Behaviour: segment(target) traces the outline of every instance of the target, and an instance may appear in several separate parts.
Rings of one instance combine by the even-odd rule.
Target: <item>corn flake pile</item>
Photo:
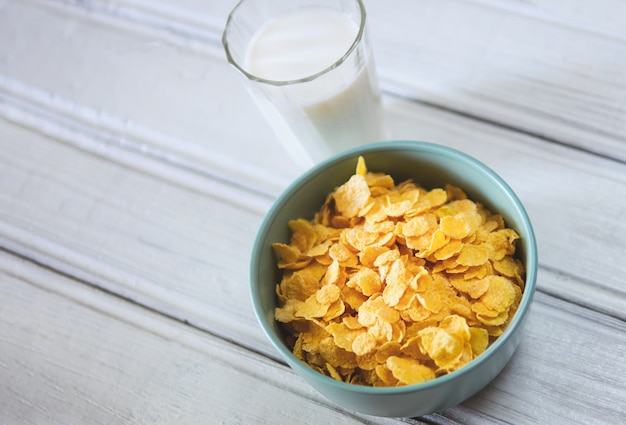
[[[396,185],[391,176],[367,171],[363,158],[359,158],[355,174],[344,184],[331,193],[313,220],[299,219],[290,221],[291,239],[289,244],[275,243],[273,247],[279,258],[278,266],[283,272],[277,291],[279,306],[275,310],[275,320],[281,324],[294,355],[318,371],[341,381],[360,385],[393,386],[419,383],[461,368],[479,355],[502,333],[518,307],[524,286],[524,271],[522,263],[514,257],[518,234],[505,226],[503,218],[469,199],[461,189],[449,185],[427,191],[409,180]]]

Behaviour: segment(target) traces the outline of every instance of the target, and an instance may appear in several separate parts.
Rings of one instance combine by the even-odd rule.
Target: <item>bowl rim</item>
[[[349,149],[334,155],[316,164],[293,181],[275,200],[263,219],[254,241],[250,265],[250,293],[255,314],[266,336],[288,364],[299,369],[295,372],[305,373],[311,377],[339,390],[371,395],[386,395],[412,393],[438,387],[459,379],[486,362],[511,338],[517,328],[522,325],[531,305],[535,290],[538,265],[536,239],[530,219],[519,198],[508,184],[494,171],[482,162],[471,156],[454,148],[430,142],[409,140],[392,140],[372,143]],[[526,257],[526,269],[525,286],[520,303],[511,321],[502,334],[484,352],[467,364],[457,370],[424,382],[396,387],[375,387],[342,382],[318,372],[294,355],[274,332],[263,311],[260,301],[260,283],[256,277],[259,269],[259,260],[263,242],[268,232],[268,225],[272,223],[283,205],[312,177],[322,173],[325,169],[349,158],[374,152],[405,150],[428,153],[449,158],[454,162],[460,162],[485,175],[504,193],[521,218],[520,228],[515,230],[525,235]],[[483,194],[488,199],[490,194]]]

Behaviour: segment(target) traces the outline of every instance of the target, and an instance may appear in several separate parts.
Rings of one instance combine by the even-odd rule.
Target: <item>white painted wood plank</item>
[[[238,228],[238,219],[244,217],[260,219],[259,211],[247,212],[225,203],[226,211],[218,212],[210,193],[198,193],[139,172],[5,124],[1,133],[21,142],[18,150],[7,143],[2,146],[2,182],[13,182],[2,188],[2,245],[67,273],[76,275],[182,320],[189,319],[193,324],[271,356],[275,355],[254,320],[247,295],[247,252],[225,257],[210,242],[199,240],[205,235],[235,233],[225,238],[225,252],[230,253],[243,246],[241,242],[254,233],[254,225]],[[513,398],[530,410],[538,398],[549,401],[546,412],[525,419],[556,420],[567,401],[546,382],[568,385],[587,376],[583,368],[590,367],[599,375],[577,388],[600,387],[621,366],[622,340],[607,331],[596,331],[594,327],[617,329],[617,335],[623,335],[625,300],[622,294],[606,295],[598,291],[600,280],[584,281],[569,269],[567,275],[550,272],[546,267],[575,267],[577,262],[586,263],[583,255],[568,256],[577,248],[565,246],[553,251],[541,249],[544,267],[538,276],[540,290],[609,314],[604,315],[541,295],[545,307],[535,307],[526,333],[533,335],[532,354],[517,354],[523,363],[511,372],[516,377],[502,380],[502,386],[490,387],[487,394],[449,414],[466,423],[493,416],[502,419],[495,406],[510,406]],[[540,143],[528,137],[506,139],[497,128],[491,128],[462,141],[486,160],[506,158],[499,152],[517,152],[519,157],[505,160],[499,165],[509,178],[515,177],[515,161],[530,161],[540,166],[552,149],[553,164],[576,181],[576,175],[595,181],[594,185],[612,192],[625,176],[607,161],[579,154],[593,162],[585,164],[575,155],[563,156],[569,150]],[[609,404],[617,401],[625,389],[618,386],[590,401],[595,410],[585,405],[583,410],[598,418],[625,413]],[[556,226],[549,220],[541,227],[540,248],[569,229],[567,223]],[[572,341],[587,341],[593,347],[614,344],[609,350],[572,351]],[[443,117],[432,114],[428,118],[449,129],[445,131],[432,124],[431,131],[452,134]],[[198,214],[215,217],[223,233],[198,219]],[[618,277],[603,275],[614,292],[624,288]],[[526,197],[532,202],[535,185],[531,180]],[[549,199],[540,198],[537,212],[543,212]],[[524,422],[524,411],[507,412]],[[562,365],[556,375],[552,368],[556,358]],[[484,126],[458,122],[472,130]],[[605,268],[595,268],[592,273],[606,273]],[[608,256],[611,252],[604,246],[600,254]],[[594,234],[588,234],[583,240],[590,243]],[[593,161],[600,161],[605,167],[594,167]],[[576,409],[568,414],[579,415],[582,410]],[[417,112],[401,108],[412,116]],[[538,170],[545,173],[547,167],[541,165]],[[572,295],[573,285],[580,289]],[[216,264],[210,259],[218,254]],[[194,264],[190,272],[186,264]],[[606,370],[607,363],[615,366]]]
[[[315,392],[284,366],[134,305],[6,254],[0,252],[0,312],[0,345],[3,354],[0,364],[0,387],[5,396],[0,398],[0,418],[3,422],[56,423],[203,423],[209,420],[213,423],[391,423],[395,421],[364,417],[344,411]],[[626,371],[622,356],[626,343],[626,325],[621,321],[539,294],[532,311],[525,336],[516,354],[501,374],[483,391],[461,405],[422,419],[431,423],[446,420],[469,424],[490,422],[537,423],[608,423],[626,417],[626,407],[620,402],[626,387],[621,377]]]
[[[626,4],[620,0],[596,0],[592,2],[584,0],[535,0],[531,1],[509,0],[456,0],[460,4],[477,4],[481,7],[504,10],[510,13],[522,13],[539,16],[555,22],[560,22],[581,29],[587,29],[600,33],[623,35],[624,29],[624,17],[626,13]],[[209,1],[199,0],[160,0],[156,1],[142,0],[109,0],[105,2],[92,0],[89,4],[90,9],[101,8],[108,13],[122,15],[133,15],[133,11],[140,11],[146,14],[173,18],[177,21],[181,21],[199,28],[208,27],[210,31],[217,32],[221,30],[229,12],[238,0]],[[367,9],[375,8],[382,0],[363,0]],[[398,0],[394,2],[393,7],[401,9],[406,7],[405,0]],[[59,0],[78,4],[79,0]]]
[[[5,134],[3,151],[5,182],[21,182],[7,186],[2,214],[6,230],[16,244],[28,246],[37,253],[94,273],[126,294],[171,303],[170,290],[192,300],[173,303],[172,313],[180,317],[181,311],[203,311],[193,300],[210,300],[210,282],[242,281],[239,298],[247,300],[247,266],[252,240],[271,199],[180,169],[150,158],[134,159],[128,152],[95,142],[79,146],[90,154],[75,149],[72,136],[58,135],[65,144],[51,143],[40,136],[5,123],[0,123]],[[536,229],[542,265],[565,276],[561,285],[546,290],[577,302],[583,302],[623,318],[625,285],[621,278],[621,254],[626,248],[626,241],[612,237],[615,233],[624,231],[625,201],[612,195],[626,190],[625,169],[623,165],[545,143],[533,138],[406,102],[396,101],[387,107],[401,138],[430,140],[464,150],[491,166],[507,180],[519,194],[528,209]],[[122,273],[114,278],[90,263],[89,257],[105,259]],[[249,182],[248,189],[261,193],[272,192],[263,181]],[[22,229],[37,229],[33,243]],[[25,148],[32,152],[27,160],[21,156]],[[596,288],[595,296],[587,297],[589,287]],[[62,247],[70,253],[57,259]],[[150,179],[145,173],[159,177],[160,181]],[[227,249],[215,248],[214,243],[223,244]],[[44,186],[49,196],[40,197]],[[194,192],[179,191],[180,185]],[[121,165],[138,170],[127,172]],[[21,186],[30,189],[15,192]]]
[[[625,106],[626,32],[619,24],[624,6],[608,0],[593,4],[597,11],[580,18],[577,14],[590,8],[582,0],[568,3],[538,2],[533,3],[455,0],[404,2],[390,9],[385,2],[371,0],[367,3],[383,88],[399,96],[407,96],[510,126],[624,160]],[[207,99],[220,91],[220,81],[238,82],[232,71],[216,79],[205,63],[210,58],[225,62],[220,43],[220,24],[235,1],[216,4],[190,2],[178,8],[171,2],[152,5],[145,1],[91,2],[43,2],[29,0],[5,6],[4,40],[14,40],[7,53],[39,49],[70,60],[54,63],[51,72],[40,72],[39,56],[15,58],[15,53],[5,55],[4,67],[7,75],[46,90],[54,83],[56,96],[109,113],[134,127],[155,127],[162,135],[155,138],[169,140],[173,151],[189,156],[209,157],[202,143],[202,134],[208,124],[226,129],[221,134],[241,140],[239,135],[232,135],[233,121],[223,121],[222,108],[245,108],[248,119],[262,121],[254,106],[248,102],[222,103],[220,108],[210,107]],[[238,127],[238,134],[259,140],[259,144],[284,155],[268,127],[260,122],[261,134]],[[125,93],[144,93],[134,99],[152,96],[159,108],[138,107]],[[114,80],[101,85],[103,69],[116,72]],[[36,25],[39,20],[45,21],[47,30],[24,31],[27,25]],[[615,24],[602,25],[608,11],[614,12]],[[256,149],[254,158],[267,158],[262,149]],[[163,22],[167,13],[173,14],[168,26]],[[15,21],[25,24],[16,29]]]
[[[210,170],[219,177],[239,181],[261,178],[276,186],[279,178],[292,177],[299,171],[275,138],[257,108],[250,100],[237,75],[224,63],[222,46],[175,36],[152,26],[141,26],[86,7],[73,7],[57,2],[27,0],[23,2],[8,2],[0,12],[0,98],[7,115],[18,121],[25,119],[24,113],[49,121],[70,122],[72,126],[83,131],[84,126],[95,127],[95,133],[91,137],[105,138],[107,143],[144,153],[151,153],[186,166]],[[265,172],[277,159],[286,165],[270,173]],[[42,53],[31,55],[21,53],[33,51]]]
[[[597,33],[587,27],[577,27],[576,23],[527,7],[491,7],[498,2],[444,0],[436,1],[404,2],[401,7],[387,7],[381,2],[370,2],[371,21],[380,72],[386,89],[391,92],[448,108],[624,160],[626,156],[624,145],[626,131],[626,73],[626,25],[618,35],[605,33],[600,25]]]
[[[240,339],[248,347],[273,356],[253,318],[247,295],[247,260],[250,244],[262,215],[274,195],[295,175],[252,106],[234,76],[219,57],[219,44],[207,41],[218,26],[196,31],[198,20],[183,12],[136,1],[126,4],[159,18],[174,12],[173,28],[164,28],[161,21],[138,22],[108,10],[89,9],[95,2],[76,2],[77,7],[26,1],[0,3],[0,242],[4,247],[213,332],[224,339]],[[432,140],[460,148],[486,162],[507,179],[526,203],[538,233],[542,268],[539,281],[540,294],[527,332],[532,343],[523,345],[509,368],[489,389],[471,401],[432,420],[452,419],[467,423],[515,418],[517,422],[608,422],[623,415],[624,384],[613,378],[623,373],[625,287],[621,262],[626,205],[619,195],[625,188],[624,166],[505,129],[387,96],[386,106],[396,137]],[[458,21],[467,10],[486,24],[477,28],[479,40],[458,35],[474,29],[461,25],[456,33],[441,38],[465,54],[458,56],[436,50],[433,43],[418,36],[403,52],[388,51],[392,61],[382,60],[381,73],[387,89],[420,99],[621,158],[624,84],[618,79],[624,45],[617,29],[595,30],[593,21],[578,22],[521,9],[512,14],[496,2],[447,2],[438,5]],[[494,32],[527,49],[511,52],[485,38],[491,24],[504,16],[514,32],[497,27]],[[575,42],[551,63],[556,51],[542,48],[540,35],[555,34],[554,43],[559,48],[571,34]],[[404,31],[407,17],[385,11],[371,15]],[[60,60],[44,70],[40,55],[18,55],[30,46]],[[580,48],[593,49],[602,61],[587,64],[588,56],[574,57]],[[201,120],[205,105],[195,92],[200,85],[212,115],[209,122]],[[207,75],[220,82],[219,93],[230,93],[231,98],[215,97]],[[501,78],[489,79],[493,70],[475,62],[480,51]],[[232,130],[234,117],[252,116],[251,124]],[[407,55],[421,46],[430,47],[429,56]],[[538,30],[538,37],[522,40],[522,33]],[[119,360],[115,353],[102,362],[115,366]],[[93,406],[94,399],[82,395],[83,404]],[[528,99],[537,95],[538,104],[526,107]],[[224,249],[215,249],[215,239],[225,242]],[[150,93],[158,100],[145,106]],[[407,81],[396,85],[395,73]]]
[[[222,159],[239,155],[249,163],[271,163],[273,158],[288,159],[246,94],[233,71],[227,69],[219,41],[221,21],[234,3],[192,2],[181,5],[140,1],[97,2],[44,2],[30,0],[5,4],[1,40],[11,40],[0,69],[6,79],[0,81],[0,91],[18,91],[17,97],[25,95],[15,80],[54,95],[45,107],[61,109],[70,114],[88,113],[100,124],[113,121],[122,136],[140,137],[147,146],[156,146],[186,159],[215,166],[222,161],[210,159],[216,155]],[[560,12],[566,5],[538,2],[529,5],[514,2],[452,0],[401,3],[390,9],[384,2],[370,0],[367,4],[383,87],[390,93],[407,96],[595,151],[624,159],[625,90],[626,37],[617,24],[607,35],[599,12],[581,20],[575,18],[575,11],[587,8],[582,1],[568,3],[568,12]],[[43,73],[37,55],[18,58],[14,52],[41,50],[58,59]],[[206,147],[207,133],[226,141],[217,150]],[[596,9],[607,10],[616,5],[610,0],[604,0]],[[159,108],[147,108],[142,101],[150,97]],[[233,121],[233,116],[246,116],[248,126]],[[171,12],[171,29],[161,21]],[[241,149],[250,139],[258,142]],[[70,62],[71,73],[63,67]],[[28,31],[29,26],[44,29]],[[204,18],[212,24],[201,25]],[[105,70],[107,84],[102,84]]]
[[[167,424],[251,424],[335,423],[342,424],[373,423],[396,423],[385,419],[377,420],[342,410],[307,386],[285,366],[139,307],[0,252],[0,395],[0,423],[55,424],[79,423],[84,424]]]
[[[265,339],[257,331],[256,319],[252,315],[247,283],[249,254],[256,231],[269,201],[248,192],[205,179],[203,185],[180,187],[186,183],[184,176],[171,182],[166,172],[155,179],[142,168],[127,169],[126,164],[80,151],[0,121],[3,145],[12,148],[0,154],[0,237],[4,246],[127,297],[223,335],[232,334],[229,323],[234,324],[239,338],[249,339],[251,344],[265,346]],[[249,313],[240,315],[242,308]],[[213,323],[222,324],[216,329]]]
[[[513,12],[517,11],[528,14],[541,16],[545,19],[571,26],[583,31],[587,30],[591,32],[622,37],[624,36],[624,25],[626,13],[626,3],[620,0],[598,0],[591,2],[584,0],[535,0],[531,1],[509,0],[467,0],[471,2],[480,3],[501,9],[507,9]]]
[[[58,2],[86,8],[93,13],[109,15],[116,20],[134,22],[140,25],[148,25],[170,34],[181,38],[214,40],[214,36],[208,35],[221,32],[229,13],[239,0],[224,0],[216,1],[194,0],[97,0],[54,0]]]

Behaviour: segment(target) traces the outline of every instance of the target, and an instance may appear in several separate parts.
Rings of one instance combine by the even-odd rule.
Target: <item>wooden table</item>
[[[540,265],[537,291],[521,346],[505,369],[488,387],[459,406],[426,417],[398,420],[369,417],[345,410],[313,391],[280,360],[256,322],[249,297],[248,268],[251,246],[263,216],[277,195],[300,173],[272,133],[232,68],[227,65],[220,40],[225,19],[235,0],[1,0],[0,5],[0,420],[2,424],[176,424],[516,423],[625,423],[626,415],[626,3],[618,0],[426,0],[366,1],[387,120],[395,139],[427,140],[460,149],[489,165],[511,185],[527,208],[538,238]]]

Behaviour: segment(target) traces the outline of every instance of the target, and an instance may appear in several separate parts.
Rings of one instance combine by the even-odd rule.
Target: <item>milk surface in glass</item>
[[[285,144],[290,151],[309,165],[346,148],[383,139],[382,112],[377,84],[368,69],[374,69],[372,55],[366,50],[351,53],[366,56],[344,64],[309,81],[280,86],[281,93],[274,96],[272,104],[261,102],[260,106]],[[335,10],[311,7],[295,11],[279,17],[265,25],[253,38],[246,55],[246,67],[249,73],[266,80],[279,81],[292,81],[307,78],[326,70],[346,54],[357,38],[359,26],[347,15]],[[275,102],[282,95],[284,102]]]

